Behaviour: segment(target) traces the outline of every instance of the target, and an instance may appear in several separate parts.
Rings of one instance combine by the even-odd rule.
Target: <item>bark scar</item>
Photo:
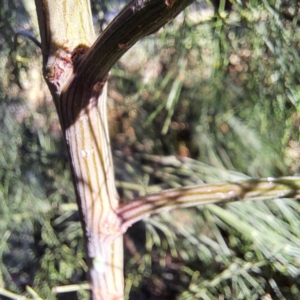
[[[63,81],[62,83],[63,77],[67,70],[73,69],[72,68],[72,63],[71,58],[69,53],[63,49],[58,49],[55,53],[49,60],[48,65],[48,67],[46,67],[47,72],[45,77],[53,84],[59,89],[63,83]]]
[[[108,74],[107,76],[100,80],[98,80],[94,83],[93,87],[93,91],[97,93],[100,93],[102,90],[104,86],[108,79]]]
[[[81,44],[74,48],[74,49],[71,55],[71,60],[73,64],[74,71],[75,73],[84,56],[89,49],[89,47],[87,45]]]
[[[165,4],[170,8],[172,8],[172,7],[174,4],[176,0],[165,0]]]

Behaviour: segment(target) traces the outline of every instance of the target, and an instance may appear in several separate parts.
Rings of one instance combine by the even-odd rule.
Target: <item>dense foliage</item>
[[[129,200],[136,196],[166,188],[198,183],[244,179],[248,177],[273,177],[298,174],[299,170],[299,74],[299,6],[297,1],[227,1],[198,1],[160,31],[137,43],[120,61],[112,71],[109,86],[109,120],[118,189],[123,199]],[[84,283],[86,269],[81,229],[64,146],[53,104],[42,78],[40,50],[29,40],[19,35],[14,42],[13,35],[20,30],[36,31],[36,25],[27,4],[23,7],[18,1],[3,0],[0,5],[0,70],[3,75],[0,80],[0,237],[0,285],[2,294],[7,290],[33,298],[35,292],[25,286],[30,286],[44,299],[66,298],[65,294],[54,294],[50,288],[63,285]],[[126,260],[126,293],[133,299],[298,299],[300,279],[300,204],[288,199],[256,203],[237,203],[224,206],[208,205],[201,208],[179,210],[159,215],[134,225],[125,236]],[[100,31],[120,8],[123,1],[92,1],[96,29]],[[79,299],[87,298],[87,292],[80,290],[76,293]],[[76,296],[70,293],[70,300]]]

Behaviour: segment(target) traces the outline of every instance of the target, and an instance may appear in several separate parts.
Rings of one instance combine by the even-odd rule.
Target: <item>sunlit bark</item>
[[[115,186],[114,175],[106,116],[106,88],[107,74],[115,63],[137,40],[157,30],[176,15],[189,4],[192,0],[171,1],[159,0],[143,1],[139,0],[130,2],[94,43],[95,38],[89,0],[35,0],[36,4],[41,38],[43,58],[43,71],[54,100],[67,146],[75,190],[85,236],[87,252],[87,261],[89,269],[91,293],[93,299],[122,299],[124,287],[123,270],[123,249],[121,220],[117,213],[119,201]]]

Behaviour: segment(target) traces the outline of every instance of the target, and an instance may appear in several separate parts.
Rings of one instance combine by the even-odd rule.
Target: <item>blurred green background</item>
[[[298,175],[300,164],[299,124],[300,70],[299,53],[300,49],[299,16],[300,2],[279,0],[247,1],[197,1],[157,33],[137,43],[113,68],[109,82],[109,121],[118,190],[122,198],[128,201],[137,196],[167,188],[193,184],[263,177]],[[17,31],[25,30],[38,37],[34,0],[2,0],[0,4],[0,176],[0,295],[7,291],[34,299],[34,292],[25,286],[30,286],[44,299],[88,299],[88,294],[84,289],[71,293],[53,293],[53,287],[87,282],[82,235],[64,144],[54,106],[42,76],[41,50],[23,36],[13,37]],[[183,209],[161,214],[134,225],[125,236],[125,269],[127,298],[135,299],[299,299],[300,269],[300,204],[288,198],[256,203],[238,203],[219,206],[213,205],[191,209]],[[92,6],[96,31],[100,32],[117,13],[124,1],[93,1]],[[0,299],[19,299],[15,296],[0,296]]]

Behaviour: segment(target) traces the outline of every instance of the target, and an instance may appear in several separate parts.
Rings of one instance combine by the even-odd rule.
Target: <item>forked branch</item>
[[[129,3],[93,44],[94,36],[89,0],[35,0],[37,8],[42,45],[44,75],[52,94],[58,113],[62,129],[67,146],[76,194],[87,247],[87,261],[89,269],[92,299],[123,299],[123,263],[122,236],[119,230],[118,216],[116,210],[119,204],[119,198],[116,192],[113,168],[106,116],[106,86],[107,74],[119,58],[139,39],[157,30],[184,9],[193,0],[136,0]]]
[[[80,63],[76,71],[78,77],[89,82],[103,79],[122,55],[126,52],[140,39],[159,30],[164,25],[175,17],[194,0],[134,0],[124,7],[114,20],[109,25],[99,37],[86,54]]]

